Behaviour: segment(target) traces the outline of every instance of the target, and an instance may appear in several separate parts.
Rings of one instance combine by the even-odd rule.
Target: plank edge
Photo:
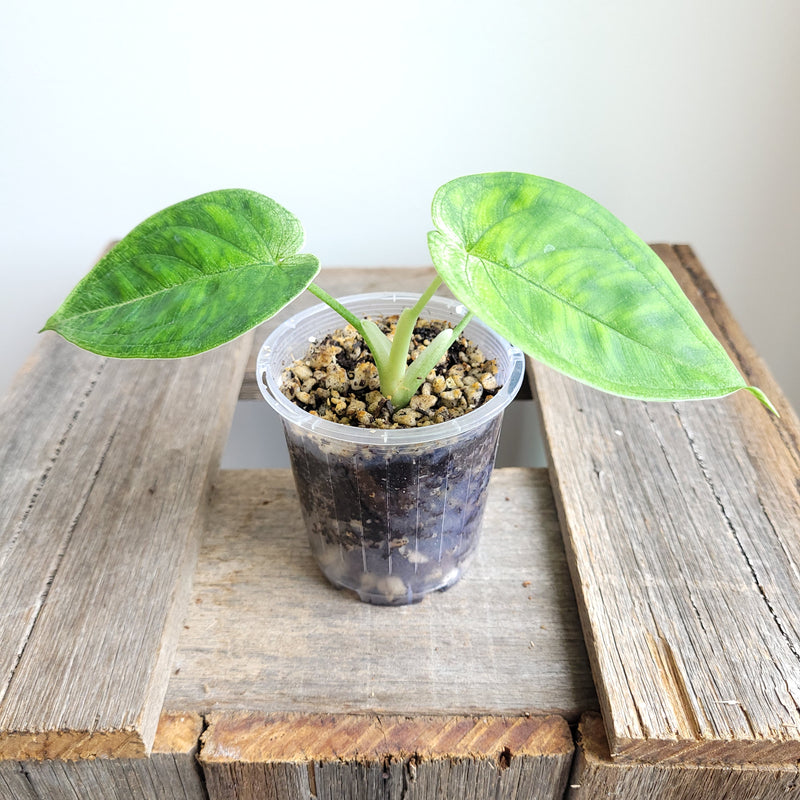
[[[551,758],[571,758],[575,749],[568,723],[558,715],[520,717],[416,716],[407,717],[375,714],[326,714],[231,712],[209,714],[207,728],[203,735],[198,759],[204,766],[231,763],[301,763],[351,760],[358,763],[381,763],[387,759],[402,760],[413,758],[422,761],[481,759],[497,760],[516,757]]]

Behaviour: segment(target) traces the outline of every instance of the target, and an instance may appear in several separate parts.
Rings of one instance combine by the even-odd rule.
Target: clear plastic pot
[[[313,553],[323,573],[333,585],[355,591],[362,601],[385,605],[413,604],[432,591],[447,589],[460,578],[476,549],[504,409],[519,389],[524,373],[524,354],[475,319],[463,334],[479,345],[486,358],[496,359],[501,390],[484,405],[456,419],[422,428],[380,430],[353,427],[321,419],[300,409],[280,392],[281,371],[306,353],[310,343],[347,323],[324,303],[299,313],[280,325],[264,342],[257,361],[257,379],[264,398],[281,415],[297,490]],[[342,298],[343,304],[359,317],[396,314],[417,302],[417,295],[397,293],[373,293]],[[423,312],[425,318],[458,322],[467,309],[455,300],[434,297]]]

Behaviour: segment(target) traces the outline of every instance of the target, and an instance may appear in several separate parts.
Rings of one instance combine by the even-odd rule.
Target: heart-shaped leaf
[[[233,189],[207,193],[166,208],[141,223],[101,259],[81,281],[45,326],[85,349],[107,356],[162,358],[182,357],[205,351],[233,339],[276,313],[305,289],[319,270],[318,260],[312,255],[298,253],[304,237],[301,225],[293,215],[271,199],[252,191]]]
[[[497,173],[462,177],[442,186],[434,197],[432,215],[437,230],[429,233],[429,246],[435,266],[454,295],[502,335],[535,358],[579,380],[614,394],[652,400],[674,400],[722,396],[746,387],[743,378],[657,255],[637,236],[601,205],[570,187],[551,180],[518,173]]]

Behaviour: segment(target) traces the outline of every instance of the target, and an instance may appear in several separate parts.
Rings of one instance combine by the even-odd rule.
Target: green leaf
[[[518,173],[497,173],[462,177],[442,186],[435,195],[432,212],[436,231],[429,233],[429,246],[435,266],[454,295],[503,336],[535,358],[576,379],[617,395],[654,400],[679,400],[722,396],[746,387],[745,381],[657,255],[634,233],[602,206],[574,189],[551,180]]]
[[[369,319],[363,319],[358,321],[356,328],[361,334],[365,341],[372,355],[380,375],[387,369],[390,356],[392,343],[375,322]]]
[[[456,337],[455,329],[443,328],[434,338],[408,366],[401,379],[397,384],[391,396],[392,403],[397,409],[407,406],[420,387],[431,370],[435,368],[441,358],[446,354]]]
[[[141,223],[96,264],[44,326],[83,348],[112,357],[172,358],[193,355],[230,341],[276,313],[305,289],[319,270],[318,260],[312,255],[298,253],[304,241],[302,226],[292,214],[271,199],[252,191],[233,189],[207,193],[166,208]]]
[[[405,376],[410,345],[418,315],[415,308],[405,308],[399,315],[386,364],[385,369],[379,369],[382,393],[387,397],[397,401],[396,392],[398,386]],[[410,397],[402,405],[407,405]]]

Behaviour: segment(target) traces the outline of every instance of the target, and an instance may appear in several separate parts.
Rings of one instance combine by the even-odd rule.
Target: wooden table
[[[660,404],[626,401],[596,392],[531,362],[528,369],[549,450],[549,469],[497,469],[480,554],[462,583],[415,606],[389,609],[364,605],[326,585],[310,558],[291,477],[285,470],[219,471],[218,464],[237,398],[254,398],[254,352],[275,321],[223,348],[180,362],[124,362],[97,358],[45,333],[0,408],[0,799],[138,798],[388,798],[395,800],[446,798],[800,798],[800,425],[795,414],[738,328],[688,246],[655,247],[748,378],[767,392],[783,415],[774,419],[747,393],[704,403]],[[432,274],[424,269],[327,271],[319,282],[334,295],[378,288],[420,289]]]

